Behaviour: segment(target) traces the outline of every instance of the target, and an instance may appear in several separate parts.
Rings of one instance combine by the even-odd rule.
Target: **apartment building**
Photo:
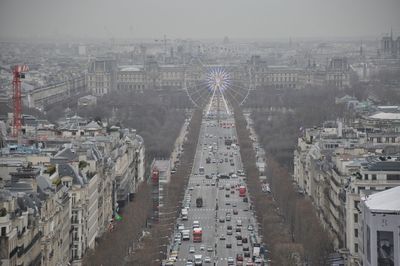
[[[361,246],[360,244],[361,230],[359,223],[360,215],[360,208],[359,204],[363,195],[364,196],[379,191],[383,191],[400,185],[400,162],[399,157],[391,158],[381,156],[368,159],[366,163],[361,166],[360,171],[354,175],[346,191],[346,246],[352,256],[353,263],[359,263],[363,257],[360,256]]]
[[[0,159],[0,225],[2,232],[0,251],[0,259],[7,265],[29,264],[34,265],[63,265],[67,263],[81,266],[83,257],[88,250],[95,248],[96,239],[109,229],[112,218],[134,195],[140,183],[144,181],[144,156],[144,140],[133,130],[111,127],[109,132],[101,125],[76,117],[61,122],[56,134],[50,133],[42,138],[41,148],[12,145],[2,149]],[[28,235],[19,231],[29,229]],[[25,249],[21,250],[22,242]]]
[[[298,186],[299,193],[303,193],[309,196],[313,202],[322,225],[327,228],[333,239],[335,248],[347,256],[349,265],[361,265],[361,229],[359,224],[360,218],[360,210],[359,205],[361,198],[365,195],[399,186],[400,168],[400,160],[397,155],[399,146],[396,134],[392,132],[390,127],[376,129],[370,134],[344,124],[340,121],[334,122],[326,121],[323,126],[303,130],[303,136],[299,138],[297,148],[294,152],[294,180]]]
[[[70,79],[56,83],[36,88],[26,93],[25,104],[31,108],[38,108],[43,110],[46,106],[54,104],[61,102],[86,90],[85,75],[78,76],[72,77]]]

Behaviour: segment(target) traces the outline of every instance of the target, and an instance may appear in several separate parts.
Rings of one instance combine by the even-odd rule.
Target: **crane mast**
[[[13,136],[19,139],[21,131],[22,125],[22,100],[21,83],[21,79],[25,78],[25,74],[29,69],[27,65],[16,65],[13,69],[13,82],[12,80],[13,88],[13,133],[12,131]]]

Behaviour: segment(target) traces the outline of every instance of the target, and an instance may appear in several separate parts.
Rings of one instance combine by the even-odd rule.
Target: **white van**
[[[201,266],[203,261],[202,260],[202,255],[194,255],[194,264],[197,266]]]

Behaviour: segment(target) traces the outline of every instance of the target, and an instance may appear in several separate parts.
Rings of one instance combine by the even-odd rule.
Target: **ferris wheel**
[[[194,59],[186,66],[184,78],[184,89],[194,106],[199,107],[204,105],[217,96],[221,98],[224,106],[228,109],[228,103],[233,104],[242,105],[247,99],[251,89],[253,88],[251,74],[251,70],[244,65],[208,65],[204,64],[198,59]]]

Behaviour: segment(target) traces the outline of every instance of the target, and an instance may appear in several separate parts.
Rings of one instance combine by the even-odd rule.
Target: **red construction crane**
[[[29,71],[29,69],[27,65],[16,65],[13,69],[13,136],[17,138],[18,138],[19,135],[21,130],[22,124],[21,118],[22,114],[22,110],[21,83],[21,79],[26,77],[25,76],[25,72]]]

